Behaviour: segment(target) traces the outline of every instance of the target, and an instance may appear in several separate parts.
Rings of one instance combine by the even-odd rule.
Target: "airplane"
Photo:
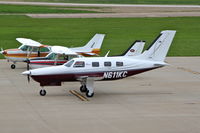
[[[29,70],[29,66],[32,70],[33,69],[39,68],[52,66],[57,65],[61,65],[74,58],[82,57],[84,56],[80,55],[77,53],[73,51],[68,48],[61,46],[52,46],[51,48],[51,52],[45,57],[41,57],[29,59],[30,60],[24,61],[28,63],[27,66],[27,70]]]
[[[61,65],[65,63],[71,59],[74,58],[79,57],[83,57],[81,56],[69,49],[65,47],[56,46],[52,46],[54,47],[51,47],[51,53],[50,53],[45,57],[33,58],[28,60],[27,65],[29,71],[29,66],[32,70],[33,69],[39,68],[52,66],[57,65]],[[135,56],[141,54],[143,50],[145,43],[144,41],[140,40],[136,40],[130,47],[128,50],[130,50],[128,53],[126,50],[124,54],[121,55],[133,56]]]
[[[141,54],[136,56],[128,56],[125,54],[124,56],[106,57],[93,57],[75,58],[60,66],[55,66],[25,71],[21,74],[27,75],[28,81],[30,81],[30,77],[37,82],[39,82],[41,87],[40,93],[41,97],[46,95],[46,90],[42,87],[47,86],[61,86],[61,82],[70,82],[79,81],[81,84],[80,91],[85,92],[87,97],[93,97],[94,93],[94,81],[104,81],[121,79],[141,73],[148,71],[166,66],[168,64],[164,62],[165,59],[176,32],[177,31],[171,30],[166,30],[161,32],[157,39],[153,42],[151,46]]]
[[[33,40],[25,38],[16,38],[16,40],[22,44],[19,48],[15,49],[9,49],[3,50],[3,48],[0,52],[0,54],[4,55],[5,58],[9,61],[13,62],[13,64],[11,66],[12,69],[15,69],[16,65],[15,66],[16,62],[23,62],[29,59],[37,57],[44,57],[48,55],[51,51],[51,46],[45,45]],[[81,55],[88,56],[92,56],[97,55],[100,53],[100,49],[105,35],[103,34],[95,34],[95,35],[85,46],[81,47],[69,48],[71,50]]]

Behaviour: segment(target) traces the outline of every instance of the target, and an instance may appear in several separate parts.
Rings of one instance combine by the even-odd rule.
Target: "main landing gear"
[[[41,96],[45,96],[46,94],[46,90],[42,89],[43,90],[39,90],[41,91],[39,92]]]
[[[15,69],[16,68],[15,64],[12,64],[11,67],[11,69]]]
[[[89,97],[93,97],[94,95],[94,91],[93,84],[94,86],[94,81],[91,77],[91,79],[89,78],[85,78],[87,79],[83,79],[81,82],[81,84],[80,91],[86,93],[86,96]]]

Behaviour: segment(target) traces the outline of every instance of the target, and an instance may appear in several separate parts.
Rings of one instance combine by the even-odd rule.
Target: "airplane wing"
[[[40,43],[36,41],[30,39],[24,38],[16,38],[17,41],[25,45],[33,47],[41,47],[44,46]]]
[[[52,52],[58,54],[72,55],[79,55],[77,53],[73,51],[66,47],[60,46],[52,46],[51,49]]]

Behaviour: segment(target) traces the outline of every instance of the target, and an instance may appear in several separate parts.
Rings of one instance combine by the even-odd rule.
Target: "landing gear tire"
[[[83,84],[80,88],[81,93],[82,92],[86,92],[87,90],[86,86],[84,85]]]
[[[91,93],[90,95],[89,90],[86,91],[86,96],[89,97],[93,97],[94,95],[94,93]]]
[[[41,96],[45,96],[46,94],[46,90],[40,90],[40,94]]]
[[[15,67],[15,64],[12,64],[11,67],[11,69],[15,69],[16,65]]]

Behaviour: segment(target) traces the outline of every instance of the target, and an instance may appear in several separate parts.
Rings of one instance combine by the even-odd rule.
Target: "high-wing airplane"
[[[29,76],[36,81],[40,83],[41,88],[40,95],[42,96],[46,96],[46,90],[42,88],[45,86],[61,86],[61,82],[65,82],[80,81],[81,85],[80,90],[82,92],[86,92],[86,97],[92,97],[94,94],[94,81],[105,80],[115,80],[124,78],[141,73],[151,70],[159,68],[168,65],[164,61],[167,54],[176,32],[177,31],[167,30],[161,32],[158,38],[152,43],[151,47],[138,56],[127,56],[127,53],[123,56],[109,57],[95,57],[87,58],[89,57],[81,58],[75,58],[63,65],[44,68],[41,68],[23,72],[22,75],[27,75],[29,80]]]
[[[51,48],[51,52],[45,57],[40,57],[27,60],[28,66],[27,70],[28,68],[29,70],[29,67],[33,69],[38,68],[47,67],[57,65],[61,65],[74,58],[83,57],[77,53],[73,51],[68,48],[60,46],[52,46]]]
[[[16,40],[23,44],[19,47],[20,48],[14,49],[1,50],[0,53],[4,55],[5,58],[9,61],[13,62],[13,64],[11,66],[12,69],[15,69],[16,65],[15,67],[16,62],[23,62],[29,59],[37,57],[44,57],[49,54],[51,50],[51,46],[45,45],[42,44],[33,40],[24,38],[17,38]],[[96,34],[85,46],[81,47],[69,48],[71,50],[82,55],[87,56],[91,56],[96,55],[100,53],[100,49],[105,35],[103,34]]]
[[[29,67],[33,69],[38,68],[47,67],[57,65],[61,65],[65,63],[71,59],[74,58],[79,57],[83,57],[74,52],[70,49],[65,47],[56,46],[52,46],[51,49],[51,53],[50,53],[45,57],[34,58],[29,60],[28,61],[28,69]],[[121,55],[131,56],[135,56],[141,54],[143,50],[145,42],[140,40],[136,40],[127,51],[123,54]]]

